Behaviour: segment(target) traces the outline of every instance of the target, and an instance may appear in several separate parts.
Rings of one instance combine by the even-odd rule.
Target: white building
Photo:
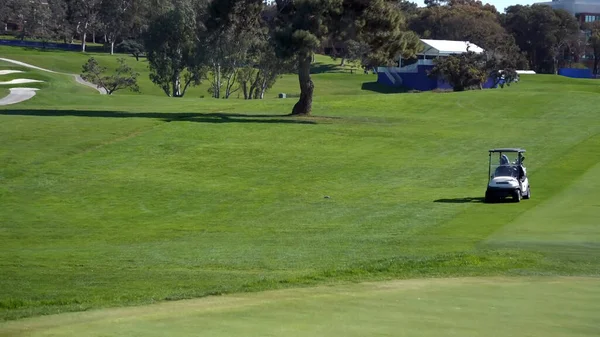
[[[433,60],[439,57],[446,57],[452,55],[456,55],[471,51],[478,54],[484,52],[482,48],[468,41],[441,40],[421,39],[421,41],[424,46],[423,50],[417,54],[417,62],[413,60],[403,60],[400,56],[399,61],[399,66],[402,68],[406,66],[416,65],[426,65],[433,66]]]

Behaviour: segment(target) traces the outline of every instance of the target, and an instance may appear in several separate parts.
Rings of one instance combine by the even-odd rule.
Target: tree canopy
[[[284,58],[291,58],[296,62],[301,92],[299,100],[292,110],[292,115],[309,115],[312,109],[312,102],[314,87],[310,74],[310,67],[313,55],[320,47],[323,40],[333,34],[338,35],[345,41],[354,40],[368,45],[365,57],[366,66],[385,65],[391,64],[399,54],[414,55],[419,45],[418,40],[412,32],[407,31],[404,18],[401,11],[391,1],[379,0],[368,1],[350,0],[277,0],[276,35],[278,55]]]

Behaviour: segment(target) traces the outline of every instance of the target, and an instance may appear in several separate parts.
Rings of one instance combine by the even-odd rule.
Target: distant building
[[[578,18],[579,22],[582,24],[596,21],[600,21],[600,0],[554,0],[550,2],[544,2],[538,3],[550,6],[555,9],[561,9],[565,10],[573,15]]]
[[[555,9],[562,9],[570,13],[576,17],[582,27],[587,23],[591,23],[596,21],[600,21],[600,0],[554,0],[550,2],[542,2],[537,4],[548,5]],[[577,62],[581,62],[589,68],[593,68],[593,52],[588,47],[583,56],[577,55],[572,58]],[[582,32],[589,38],[591,32],[587,29]]]
[[[398,58],[398,67],[378,67],[377,71],[378,75],[378,83],[393,86],[404,87],[408,89],[423,91],[427,91],[437,89],[450,89],[451,87],[446,83],[439,79],[429,77],[428,73],[434,66],[434,60],[437,58],[461,54],[470,51],[477,53],[484,53],[483,49],[476,45],[467,41],[438,40],[420,39],[425,48],[413,59],[406,59]],[[484,87],[488,88],[492,86],[491,80],[484,84]]]

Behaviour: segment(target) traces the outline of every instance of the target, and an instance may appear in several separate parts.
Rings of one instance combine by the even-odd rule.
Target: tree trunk
[[[310,74],[310,67],[312,59],[312,54],[306,54],[301,56],[298,62],[298,69],[299,81],[301,92],[299,101],[295,104],[292,111],[291,115],[310,115],[312,108],[312,103],[314,87],[314,84],[311,79]]]
[[[86,44],[87,32],[88,24],[87,21],[84,25],[82,37],[82,52],[85,52],[86,50]]]
[[[262,85],[264,86],[262,87],[260,92],[259,99],[264,99],[264,97],[266,90],[266,85]]]
[[[231,95],[233,93],[238,90],[237,89],[233,91],[232,92],[233,86],[234,86],[236,82],[237,72],[234,67],[234,69],[233,73],[229,74],[227,77],[226,90],[225,94],[225,98],[228,99]]]
[[[259,69],[256,74],[256,76],[250,87],[248,99],[253,99],[254,97],[254,93],[256,92],[258,84],[259,79],[261,74],[261,70]]]
[[[84,30],[82,37],[82,52],[85,52],[86,50],[86,40],[87,34]]]
[[[174,78],[172,82],[172,85],[173,97],[181,97],[181,89],[180,76],[178,73]]]
[[[346,59],[347,58],[343,57],[342,56],[340,66],[343,66],[341,67],[345,66]]]
[[[241,82],[241,86],[243,91],[244,99],[247,100],[248,98],[248,92],[247,81],[243,80],[245,81]]]
[[[114,45],[115,43],[113,39],[110,43],[111,47],[110,54],[113,55],[114,55]]]
[[[594,75],[598,75],[598,69],[600,62],[600,55],[594,58],[594,66],[593,71]]]
[[[96,33],[94,30],[92,33],[92,41],[95,45],[96,41]]]
[[[221,78],[221,67],[220,63],[218,63],[213,65],[213,69],[215,69],[214,74],[215,78],[213,80],[213,97],[216,98],[220,98]]]

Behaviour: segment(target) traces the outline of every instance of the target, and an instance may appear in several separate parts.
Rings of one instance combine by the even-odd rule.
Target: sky
[[[519,4],[522,5],[530,5],[539,2],[548,2],[552,0],[481,0],[483,4],[484,3],[488,3],[494,5],[499,12],[503,12],[505,8],[510,6]],[[424,6],[424,0],[412,0],[412,2],[416,2],[419,6]]]

